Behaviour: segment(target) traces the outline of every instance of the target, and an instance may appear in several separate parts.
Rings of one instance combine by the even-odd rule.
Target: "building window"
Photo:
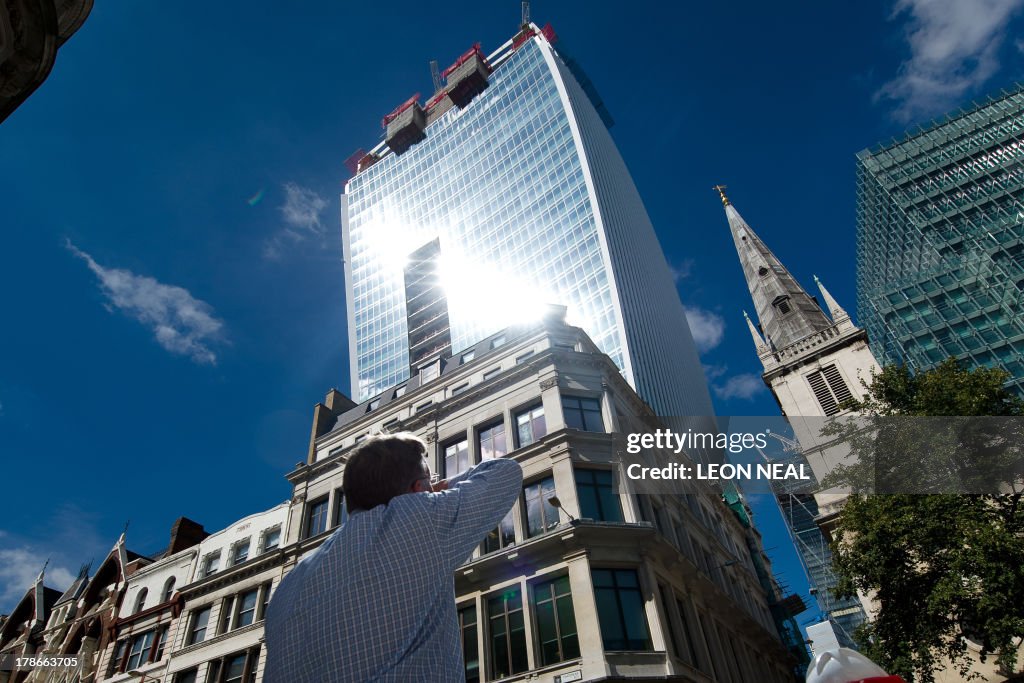
[[[455,396],[463,393],[469,389],[470,383],[466,382],[453,388],[450,393],[451,396]]]
[[[490,679],[498,679],[528,670],[527,650],[521,592],[516,586],[507,590],[500,595],[488,599],[487,604],[488,611]]]
[[[226,664],[222,680],[226,683],[239,683],[243,680],[246,660],[246,654],[241,654],[226,660]]]
[[[270,582],[239,594],[228,597],[224,601],[221,613],[222,614],[220,626],[222,633],[244,627],[264,618],[264,609],[270,589]],[[262,593],[263,599],[259,599]]]
[[[490,344],[490,349],[495,349],[505,344],[506,342],[506,337],[503,333],[493,339]]]
[[[243,540],[238,542],[232,546],[231,557],[231,562],[232,566],[243,563],[247,560],[249,552],[251,539],[248,537]]]
[[[527,352],[516,357],[515,361],[516,365],[522,364],[523,363],[530,359],[529,358],[533,356],[535,352],[532,350],[527,351]]]
[[[548,477],[540,481],[524,487],[525,506],[527,517],[527,537],[533,537],[544,533],[557,526],[559,522],[558,511],[548,500],[556,494],[553,477]]]
[[[478,430],[478,448],[480,455],[481,461],[501,457],[507,454],[507,446],[504,421],[498,421]]]
[[[377,398],[369,402],[366,412],[371,412],[377,409],[380,405],[381,398]]]
[[[154,631],[148,631],[136,636],[132,639],[125,670],[132,670],[137,668],[142,664],[148,661],[148,654],[153,643]]]
[[[252,624],[255,620],[258,601],[259,589],[257,588],[243,593],[238,600],[238,612],[234,627],[239,628]]]
[[[193,644],[203,642],[206,637],[207,629],[212,607],[208,606],[204,608],[193,612],[191,619],[191,623],[187,639],[187,644]]]
[[[429,408],[433,404],[433,400],[428,400],[416,406],[416,412],[418,413],[423,411]]]
[[[542,404],[537,404],[516,414],[515,417],[519,447],[524,447],[536,441],[546,435],[546,423]]]
[[[328,496],[324,496],[309,503],[307,508],[306,529],[306,539],[325,532],[327,530],[328,518]]]
[[[826,416],[831,416],[840,412],[839,404],[853,397],[841,374],[835,365],[829,365],[807,375],[808,382]]]
[[[541,655],[541,665],[547,665],[581,656],[568,575],[557,579],[537,584],[534,589],[534,602],[533,609],[536,621]]]
[[[658,588],[665,621],[667,625],[668,635],[668,640],[676,656],[680,658],[684,656],[681,648],[678,634],[671,611],[671,605],[668,590],[664,585],[658,583]]]
[[[568,396],[562,396],[562,405],[566,426],[584,431],[603,432],[604,428],[600,403],[599,399]]]
[[[176,578],[172,576],[165,582],[163,592],[162,602],[168,602],[172,597],[176,581]]]
[[[348,520],[348,514],[345,502],[343,491],[339,489],[335,491],[333,523],[332,528],[334,528],[343,524]]]
[[[200,578],[204,578],[218,571],[219,567],[221,551],[220,553],[219,549],[216,553],[212,553],[206,556],[203,560],[200,572]]]
[[[484,540],[484,553],[488,553],[497,551],[515,544],[516,540],[515,538],[513,508],[506,515],[496,528],[489,533]]]
[[[401,397],[406,393],[407,388],[406,384],[402,386],[395,389],[393,398],[397,399]]]
[[[445,446],[445,477],[449,479],[469,469],[470,465],[470,458],[467,439],[463,439],[450,443]]]
[[[214,683],[255,683],[261,647],[256,646],[245,652],[232,654],[220,659],[211,662],[207,672],[206,681]]]
[[[458,609],[458,617],[464,662],[465,683],[480,683],[480,666],[477,636],[477,614],[475,605],[468,606]]]
[[[592,576],[601,634],[605,651],[651,650],[652,646],[644,606],[644,601],[636,571],[620,569],[593,569]]]
[[[462,355],[461,360],[461,364],[466,364],[473,360],[475,356],[475,350],[470,350]]]
[[[121,640],[117,641],[114,654],[108,667],[108,676],[112,676],[116,673],[124,671],[123,662],[127,648],[127,642],[126,638]]]
[[[792,309],[791,307],[790,298],[787,296],[780,296],[773,301],[772,304],[777,310],[781,317],[790,313]]]
[[[439,376],[439,363],[435,362],[433,364],[420,368],[419,374],[421,386],[435,379]]]
[[[278,547],[280,542],[281,530],[281,526],[276,526],[265,531],[263,536],[262,545],[262,552],[265,553]]]
[[[695,646],[695,642],[690,624],[689,617],[685,607],[680,599],[676,596],[675,601],[683,631],[683,637],[685,638],[687,647],[686,650],[689,656],[689,663],[699,668],[707,673],[707,669],[703,662],[698,657]]]
[[[623,517],[619,497],[613,490],[613,472],[609,470],[580,469],[574,471],[579,506],[580,516],[600,521],[617,522],[623,522]]]
[[[148,589],[142,588],[138,594],[134,605],[133,614],[140,612],[145,608],[145,603],[148,593]]]
[[[193,668],[188,670],[183,671],[176,674],[173,680],[174,683],[196,683],[197,680],[198,668]]]
[[[165,650],[167,638],[169,630],[169,626],[164,626],[157,631],[156,639],[156,643],[154,648],[155,652],[152,661],[158,661],[162,659]]]
[[[486,381],[498,375],[501,371],[501,367],[496,367],[484,373],[482,379]]]

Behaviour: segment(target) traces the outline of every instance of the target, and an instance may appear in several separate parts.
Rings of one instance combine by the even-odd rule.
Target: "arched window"
[[[164,586],[163,597],[163,602],[169,601],[173,592],[175,584],[175,577],[171,576],[166,582]]]
[[[143,610],[145,606],[145,602],[147,597],[148,591],[145,587],[139,593],[136,599],[135,605],[133,613],[137,613]]]

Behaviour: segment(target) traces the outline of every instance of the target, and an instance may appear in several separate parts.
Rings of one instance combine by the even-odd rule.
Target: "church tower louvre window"
[[[852,394],[844,379],[835,365],[829,365],[807,375],[807,379],[825,415],[830,416],[840,413],[839,404],[852,398]]]

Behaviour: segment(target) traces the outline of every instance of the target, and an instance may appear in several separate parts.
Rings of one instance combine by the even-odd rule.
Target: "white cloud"
[[[722,376],[727,372],[728,368],[726,365],[702,364],[702,368],[709,383]]]
[[[767,388],[759,375],[751,373],[745,373],[730,377],[722,384],[714,384],[712,388],[717,397],[725,400],[734,399],[750,400]]]
[[[696,346],[699,352],[703,353],[712,349],[719,345],[724,335],[725,323],[722,317],[710,311],[695,306],[684,306],[687,321]]]
[[[897,107],[893,115],[904,122],[941,113],[959,103],[967,93],[984,84],[999,68],[998,53],[1012,15],[1024,5],[1024,0],[898,0],[893,11],[893,18],[909,13],[910,17],[906,33],[912,55],[901,65],[897,77],[882,87],[877,96],[895,101]]]
[[[128,270],[102,267],[89,254],[80,250],[68,240],[65,245],[73,254],[82,259],[99,279],[101,289],[109,301],[108,310],[118,309],[152,330],[157,342],[169,352],[186,356],[198,363],[215,364],[216,356],[210,347],[212,343],[223,340],[224,323],[214,315],[213,308],[207,303],[194,297],[184,288],[163,284],[152,278],[135,274]]]
[[[291,182],[284,184],[285,200],[280,209],[285,225],[281,230],[265,242],[263,253],[264,257],[270,259],[279,259],[285,247],[314,238],[322,241],[326,231],[321,219],[321,215],[328,205],[328,201],[312,190]]]
[[[48,558],[29,547],[12,548],[0,549],[0,605],[8,610],[12,609],[34,583]],[[55,566],[52,561],[46,568],[44,580],[46,586],[63,591],[74,581],[76,574],[61,566]]]
[[[0,529],[0,613],[9,613],[34,582],[45,562],[50,559],[45,572],[44,585],[64,591],[78,574],[67,569],[92,561],[95,569],[95,562],[105,557],[115,540],[97,531],[98,514],[66,502],[52,510],[47,518],[37,519],[39,526],[23,534],[13,533]]]
[[[687,279],[692,273],[695,264],[695,260],[691,258],[686,258],[677,264],[669,263],[669,269],[673,279],[677,284],[683,280]]]

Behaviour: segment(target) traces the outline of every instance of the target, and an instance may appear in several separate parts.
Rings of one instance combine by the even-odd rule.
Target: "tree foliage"
[[[840,514],[834,547],[834,567],[839,580],[837,593],[848,596],[859,592],[873,596],[879,605],[876,617],[856,634],[866,654],[888,670],[910,681],[933,682],[935,673],[953,664],[966,680],[972,662],[965,637],[981,647],[982,657],[995,656],[999,664],[1014,671],[1017,649],[1024,634],[1024,512],[1019,488],[1008,485],[1000,491],[971,495],[923,495],[900,492],[887,495],[852,494]],[[1024,402],[1005,391],[1006,373],[993,369],[966,370],[951,358],[932,371],[912,374],[904,367],[888,367],[873,377],[864,400],[848,405],[868,416],[1024,416]],[[877,444],[867,440],[852,443],[854,458],[877,458]],[[987,444],[992,436],[980,436],[969,437]]]

